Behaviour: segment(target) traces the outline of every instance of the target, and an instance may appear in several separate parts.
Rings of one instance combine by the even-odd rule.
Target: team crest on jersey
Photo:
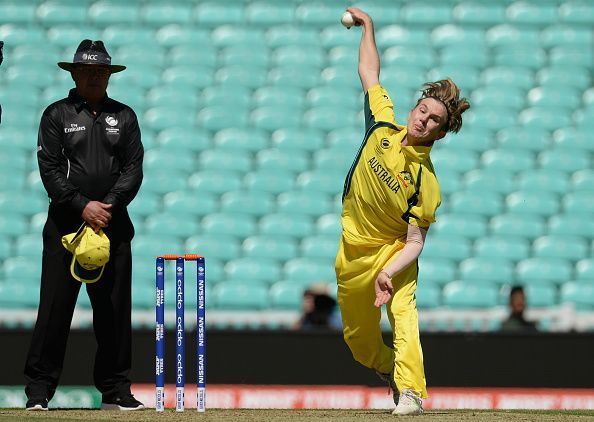
[[[407,171],[403,171],[398,174],[398,178],[405,182],[404,183],[405,187],[407,187],[409,183],[410,184],[413,184],[413,181],[411,173]]]
[[[106,126],[106,133],[109,134],[119,134],[119,128],[115,127],[118,123],[118,121],[115,117],[111,116],[107,116],[105,119],[105,123],[106,122],[108,126]]]
[[[382,138],[380,142],[381,147],[384,149],[386,149],[390,147],[390,141],[386,138]]]

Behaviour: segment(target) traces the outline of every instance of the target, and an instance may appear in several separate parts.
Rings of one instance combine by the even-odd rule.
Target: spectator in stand
[[[510,293],[509,301],[510,309],[510,316],[502,322],[501,329],[503,331],[514,332],[512,331],[534,332],[538,331],[536,325],[533,321],[525,320],[524,313],[526,306],[526,298],[524,290],[522,286],[512,286]]]
[[[297,330],[328,329],[341,329],[342,327],[336,312],[335,313],[337,303],[335,299],[328,294],[328,290],[326,284],[315,284],[306,289],[303,294],[303,306],[302,315],[294,327]]]

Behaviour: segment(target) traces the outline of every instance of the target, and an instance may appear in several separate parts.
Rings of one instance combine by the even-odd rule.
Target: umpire
[[[125,66],[113,65],[102,41],[83,40],[77,49],[72,63],[60,61],[59,67],[70,72],[76,86],[65,98],[50,105],[43,113],[39,128],[37,154],[41,178],[50,200],[47,220],[43,230],[43,254],[39,309],[24,372],[26,380],[27,410],[46,410],[59,382],[74,309],[81,284],[71,271],[74,256],[62,246],[62,236],[75,232],[85,223],[98,233],[104,232],[110,243],[109,259],[99,280],[83,279],[93,310],[93,326],[97,344],[93,375],[95,385],[102,394],[102,409],[135,410],[145,408],[130,392],[131,344],[131,241],[134,235],[134,229],[126,208],[138,192],[143,178],[142,165],[144,152],[137,117],[131,108],[108,97],[106,91],[110,75],[124,70]]]

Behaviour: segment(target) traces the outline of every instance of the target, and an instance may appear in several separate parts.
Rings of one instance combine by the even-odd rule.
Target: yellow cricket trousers
[[[427,397],[422,351],[419,335],[415,293],[417,282],[418,265],[414,263],[392,279],[394,290],[393,298],[387,305],[387,312],[393,331],[393,349],[386,346],[383,341],[380,327],[381,311],[373,305],[375,298],[374,282],[381,269],[395,258],[404,245],[400,240],[392,244],[374,247],[366,247],[350,244],[342,237],[335,265],[338,287],[338,300],[342,316],[344,338],[352,353],[355,360],[368,367],[383,373],[390,373],[394,368],[394,378],[399,391],[410,389],[423,398]]]

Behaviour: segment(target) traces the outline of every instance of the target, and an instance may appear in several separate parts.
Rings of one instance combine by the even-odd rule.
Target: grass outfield
[[[360,422],[384,420],[393,420],[397,417],[384,410],[311,410],[257,409],[212,409],[203,414],[199,414],[195,409],[189,409],[182,413],[177,413],[171,409],[159,415],[153,409],[137,412],[122,412],[91,410],[51,410],[47,412],[29,412],[19,409],[0,409],[0,422],[11,421],[87,421],[176,421],[230,421],[258,421],[277,422],[323,421]],[[549,411],[535,410],[515,410],[511,411],[503,410],[496,411],[490,410],[428,410],[424,415],[413,417],[413,421],[418,422],[429,421],[434,422],[475,421],[479,422],[536,421],[594,421],[594,410]]]

